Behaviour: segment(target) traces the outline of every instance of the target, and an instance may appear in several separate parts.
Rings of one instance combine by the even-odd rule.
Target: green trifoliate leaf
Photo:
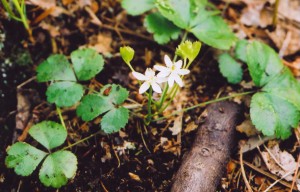
[[[223,17],[217,16],[209,16],[197,25],[191,29],[191,31],[198,39],[211,46],[220,49],[224,50],[228,50],[235,42],[237,39],[234,34],[229,27],[222,18]]]
[[[121,6],[127,11],[127,13],[134,16],[139,15],[153,8],[154,8],[154,4],[155,0],[138,0],[140,1],[132,0],[122,0]]]
[[[82,116],[80,117],[85,121],[89,121],[104,113],[106,113],[103,118],[102,120],[103,122],[104,117],[110,114],[115,114],[112,112],[119,108],[118,104],[119,105],[120,105],[128,98],[129,92],[124,88],[119,85],[113,84],[108,84],[102,88],[99,95],[91,95],[85,96],[82,100],[81,104],[78,106],[77,111],[78,116]],[[116,127],[118,127],[113,130],[118,130],[127,123],[128,119],[128,113],[123,117],[127,119],[124,123],[120,122],[122,126],[121,127],[117,124],[119,120],[115,119],[114,120],[111,126]],[[109,123],[107,119],[105,121]]]
[[[235,57],[244,62],[247,62],[247,49],[248,41],[243,39],[244,40],[239,40],[236,45],[235,48]]]
[[[108,100],[112,103],[116,105],[120,105],[121,104],[128,98],[129,94],[129,93],[126,89],[119,85],[113,84],[108,84],[102,88],[100,92],[105,96],[106,96]]]
[[[50,186],[54,188],[59,188],[67,183],[67,181],[75,176],[77,168],[77,160],[76,156],[72,153],[68,151],[57,151],[57,152],[50,154],[45,160],[41,168],[39,173],[39,177],[41,181],[44,185],[48,187]]]
[[[299,83],[294,77],[290,70],[286,67],[284,67],[284,69],[272,79],[263,87],[263,91],[265,91],[269,93],[277,96],[291,103],[296,106],[299,111],[300,109],[300,85]]]
[[[23,176],[27,176],[31,174],[36,168],[42,160],[42,159],[48,154],[26,143],[20,142],[18,142],[14,144],[7,151],[8,155],[5,160],[5,163],[8,168],[14,168],[16,174]]]
[[[252,98],[251,102],[250,111],[250,115],[253,123],[258,130],[262,131],[264,135],[270,136],[275,135],[279,138],[284,139],[288,138],[291,134],[291,128],[296,127],[300,119],[300,113],[294,105],[283,99],[274,95],[267,93],[256,93]]]
[[[104,132],[109,133],[117,132],[127,124],[129,116],[129,110],[123,107],[118,107],[120,108],[114,108],[104,115],[101,122],[101,128]]]
[[[148,15],[147,15],[144,21],[144,24],[148,32],[154,34],[154,39],[157,43],[161,44],[165,44],[169,42],[170,40],[174,40],[178,39],[179,35],[180,35],[181,29],[176,26],[170,21],[168,20],[159,13],[153,13]]]
[[[89,48],[84,48],[86,49],[77,50],[72,52],[71,54],[71,58],[76,75],[79,80],[88,80],[94,77],[103,69],[104,61],[103,57],[94,50]]]
[[[161,14],[169,20],[173,22],[177,27],[187,30],[193,33],[198,39],[211,46],[221,49],[229,49],[233,45],[236,40],[236,38],[228,26],[221,17],[216,15],[220,12],[216,11],[208,11],[204,8],[207,4],[207,1],[203,0],[204,1],[186,0],[188,1],[176,0],[156,0],[156,6]]]
[[[277,53],[271,48],[267,45],[263,43],[256,41],[253,42],[248,44],[247,49],[247,63],[250,73],[251,76],[255,85],[259,86],[263,86],[267,83],[283,69],[283,65]]]
[[[38,82],[44,82],[56,80],[76,81],[76,78],[74,73],[67,59],[64,55],[58,54],[54,54],[56,55],[52,55],[49,57],[37,67],[37,78]]]
[[[179,45],[176,49],[176,54],[184,59],[188,58],[190,63],[191,62],[196,58],[200,51],[201,47],[201,42],[197,41],[192,43],[192,42],[187,40]]]
[[[157,0],[156,2],[156,6],[161,14],[169,20],[171,21],[177,26],[183,29],[187,29],[189,27],[189,23],[191,19],[191,14],[190,9],[191,11],[191,5],[190,0],[183,1],[181,0]]]
[[[122,46],[124,47],[120,47],[120,52],[121,56],[125,63],[127,63],[127,64],[131,62],[134,56],[134,51],[131,47],[127,46]]]
[[[83,95],[84,91],[82,85],[72,82],[58,82],[51,84],[48,88],[46,93],[48,102],[53,103],[60,107],[69,107],[73,105],[81,99]]]
[[[44,121],[42,122],[37,124],[31,127],[29,131],[29,134],[36,140],[46,148],[49,150],[50,150],[63,144],[66,139],[67,135],[67,131],[66,130],[62,125],[52,121]]]
[[[218,59],[219,64],[219,68],[222,75],[227,79],[229,83],[236,84],[240,82],[242,80],[243,72],[240,64],[232,58],[229,54],[225,53],[221,55],[220,55]]]
[[[97,95],[93,95],[91,94],[84,97],[83,98],[79,106],[78,106],[76,111],[78,116],[80,116],[84,121],[88,121],[92,120],[98,116],[106,112],[114,107],[114,105],[110,102],[108,98],[103,96]]]

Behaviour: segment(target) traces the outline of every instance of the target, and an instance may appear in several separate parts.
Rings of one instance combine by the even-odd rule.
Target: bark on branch
[[[174,192],[211,192],[216,191],[216,189],[224,172],[234,146],[236,146],[236,140],[234,139],[235,129],[241,113],[240,107],[234,103],[225,101],[210,105],[207,109],[207,116],[204,123],[199,128],[193,145],[189,153],[185,156],[181,165],[176,175],[171,191]]]

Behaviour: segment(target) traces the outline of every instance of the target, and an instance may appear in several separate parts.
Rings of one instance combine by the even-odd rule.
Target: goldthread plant
[[[300,85],[288,68],[284,66],[277,53],[267,45],[257,41],[249,42],[245,40],[238,41],[230,29],[218,14],[217,10],[205,0],[140,0],[138,7],[135,0],[123,0],[122,5],[130,15],[138,15],[153,9],[157,11],[146,15],[145,24],[148,31],[154,34],[154,39],[159,43],[166,43],[173,39],[178,39],[182,29],[185,31],[172,59],[169,55],[164,55],[164,65],[155,64],[152,68],[147,68],[144,73],[136,72],[133,66],[134,50],[128,46],[120,47],[120,55],[131,71],[133,75],[139,82],[139,93],[147,96],[147,112],[140,114],[131,113],[138,117],[143,118],[146,125],[192,109],[239,96],[253,94],[250,107],[250,116],[255,127],[265,135],[270,136],[274,135],[281,139],[286,139],[292,134],[291,129],[297,127],[300,120]],[[108,134],[116,132],[125,127],[129,118],[129,107],[124,102],[133,100],[128,99],[129,93],[126,89],[119,85],[113,84],[104,85],[100,90],[89,89],[85,84],[103,70],[104,62],[103,56],[91,49],[74,50],[70,56],[70,60],[62,54],[55,54],[50,56],[37,67],[37,81],[50,83],[46,93],[48,102],[55,104],[61,124],[50,121],[43,121],[30,128],[29,135],[48,151],[41,150],[25,142],[17,142],[7,149],[8,154],[5,161],[8,168],[14,168],[17,175],[28,176],[42,163],[39,173],[40,181],[46,186],[60,188],[76,175],[77,165],[77,158],[72,152],[67,150],[86,140],[91,138],[100,133],[104,132]],[[186,40],[188,32],[194,34],[199,40],[215,48],[226,50],[235,45],[234,54],[226,52],[218,56],[220,72],[230,83],[237,84],[243,79],[242,63],[246,64],[257,90],[239,93],[205,102],[174,112],[168,116],[161,115],[171,103],[180,90],[184,85],[184,79],[190,72],[190,66],[199,54],[201,47],[200,41],[191,42]],[[91,121],[100,116],[101,118],[99,131],[77,142],[57,150],[54,149],[63,145],[67,137],[67,129],[62,116],[61,107],[75,107],[77,115],[84,121]],[[17,20],[26,21],[25,16],[16,17],[5,0],[1,0],[8,12]],[[13,3],[21,3],[20,15],[24,13],[24,1],[13,0]],[[154,92],[160,96],[157,100],[153,96]]]

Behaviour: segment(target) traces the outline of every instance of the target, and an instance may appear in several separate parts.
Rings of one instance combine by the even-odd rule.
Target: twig
[[[253,192],[253,191],[248,181],[246,176],[245,171],[243,164],[243,153],[240,153],[240,157],[239,155],[240,159],[239,157],[240,162],[241,170],[243,178],[244,181],[248,190],[248,191]]]
[[[283,179],[287,176],[291,174],[293,171],[291,171],[289,172],[284,175],[279,179],[278,179],[273,183],[265,190],[263,191],[265,192],[269,191],[272,187],[276,185],[279,181]]]
[[[261,174],[265,175],[265,176],[270,178],[271,179],[276,180],[274,181],[278,180],[278,177],[273,175],[274,174],[270,174],[270,173],[263,170],[253,165],[252,164],[245,161],[243,161],[243,164],[246,165],[252,169],[256,171]],[[291,184],[287,182],[280,180],[279,183],[286,187],[291,188]],[[240,164],[240,162],[234,159],[231,160],[234,162]],[[296,188],[292,188],[292,189],[297,190]]]
[[[291,189],[290,187],[290,192],[292,192],[293,188],[294,188],[295,182],[296,182],[299,169],[300,157],[299,153],[298,155],[297,166],[295,171],[293,179]]]

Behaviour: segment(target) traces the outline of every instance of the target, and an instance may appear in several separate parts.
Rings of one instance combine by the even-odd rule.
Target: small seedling
[[[67,132],[65,128],[60,124],[50,121],[44,121],[38,124],[37,124],[30,128],[29,135],[33,138],[47,150],[46,152],[35,147],[27,143],[22,142],[18,142],[9,147],[7,151],[8,155],[5,160],[5,163],[8,168],[13,168],[18,175],[25,176],[32,174],[39,164],[43,161],[42,166],[39,172],[39,178],[42,183],[46,186],[50,186],[55,188],[59,188],[67,183],[67,181],[75,176],[77,168],[77,159],[75,155],[71,152],[63,149],[53,152],[52,150],[62,145],[65,141],[67,136]]]

